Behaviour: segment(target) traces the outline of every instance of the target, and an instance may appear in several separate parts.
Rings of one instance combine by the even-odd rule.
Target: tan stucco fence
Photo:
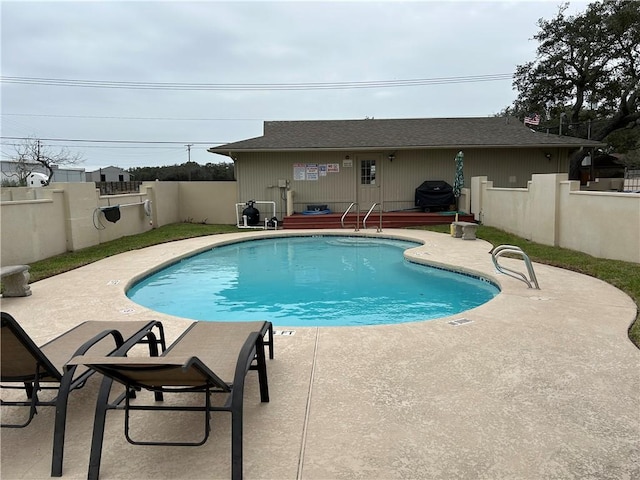
[[[100,196],[93,182],[82,183],[55,183],[45,188],[3,188],[0,197],[0,261],[2,265],[26,264],[69,251],[73,251],[176,222],[185,222],[234,225],[236,221],[237,182],[144,182],[137,194]],[[526,188],[494,188],[488,177],[472,177],[470,193],[470,210],[480,222],[512,233],[538,243],[563,247],[584,252],[597,257],[640,263],[640,193],[580,191],[579,182],[567,180],[567,174],[535,174]],[[120,219],[115,223],[107,221],[101,208],[119,205]]]
[[[567,174],[542,174],[533,176],[527,187],[522,189],[494,188],[487,177],[473,177],[471,181],[471,209],[476,219],[483,224],[501,229],[537,243],[562,247],[586,253],[598,257],[640,263],[640,193],[580,191],[579,181],[567,181]]]
[[[0,261],[1,265],[26,264],[66,252],[77,250],[127,236],[142,233],[156,227],[179,222],[187,222],[231,225],[236,223],[235,208],[237,187],[236,182],[145,182],[140,187],[139,193],[133,194],[100,196],[93,182],[79,183],[52,183],[49,187],[37,188],[14,187],[2,188],[0,200]],[[100,208],[119,205],[120,219],[114,223],[108,221]],[[145,200],[149,200],[150,210],[145,210]]]

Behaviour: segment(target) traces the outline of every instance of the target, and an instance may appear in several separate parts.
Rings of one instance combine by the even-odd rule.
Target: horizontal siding
[[[276,202],[277,217],[282,218],[286,213],[285,190],[278,187],[278,180],[285,180],[294,194],[294,211],[299,212],[305,210],[308,204],[326,204],[333,211],[342,212],[357,198],[358,178],[358,157],[367,157],[361,152],[320,152],[282,152],[242,153],[235,160],[235,170],[238,183],[238,203],[251,200]],[[425,180],[443,180],[453,185],[456,149],[428,149],[372,152],[383,158],[378,163],[377,177],[385,210],[399,210],[413,207],[415,190]],[[533,174],[568,172],[568,163],[566,149],[494,149],[464,149],[464,168],[465,186],[470,188],[470,179],[474,176],[487,176],[496,187],[525,187]],[[320,176],[314,181],[293,180],[293,165],[298,164],[339,164],[339,172]],[[344,160],[348,154],[353,167],[345,167]],[[390,153],[394,154],[393,162],[387,159]]]

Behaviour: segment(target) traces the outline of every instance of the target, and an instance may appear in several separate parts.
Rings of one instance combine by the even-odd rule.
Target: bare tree
[[[3,181],[3,186],[26,186],[28,177],[33,171],[35,169],[36,163],[30,163],[24,158],[19,156],[14,159],[15,166],[14,171],[4,172],[5,176],[9,179],[14,179]]]
[[[58,165],[76,165],[85,161],[80,153],[71,153],[67,148],[61,148],[57,150],[43,144],[40,139],[32,138],[27,138],[20,144],[15,147],[16,155],[13,160],[18,164],[15,174],[21,182],[21,175],[24,175],[24,182],[26,185],[26,178],[34,171],[34,166],[38,164],[45,168],[47,172],[47,179],[44,184],[45,186],[50,184],[54,171],[54,167]]]

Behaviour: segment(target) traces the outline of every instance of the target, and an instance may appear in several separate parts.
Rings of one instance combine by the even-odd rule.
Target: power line
[[[166,82],[142,82],[70,79],[10,76],[0,76],[0,82],[12,84],[93,88],[130,89],[145,90],[183,90],[206,91],[233,91],[316,90],[347,89],[404,87],[496,81],[512,80],[514,74],[499,74],[411,79],[372,81],[338,82],[282,83],[188,83]]]
[[[64,148],[85,148],[110,149],[157,149],[174,152],[182,150],[182,148],[172,146],[146,145],[62,145],[58,144],[57,147]],[[23,144],[17,143],[3,143],[3,145],[8,146],[20,147]]]
[[[213,145],[211,144],[221,145],[229,142],[192,141],[188,142],[182,141],[153,141],[131,140],[105,140],[83,139],[73,139],[51,138],[39,138],[37,139],[42,141],[57,142],[103,143],[128,144],[147,144],[152,145],[156,144],[163,145],[171,145],[178,144],[183,145],[187,143],[194,145]],[[0,139],[15,140],[34,140],[34,137],[22,137],[0,136]]]
[[[191,118],[169,117],[154,117],[120,116],[108,116],[86,115],[73,115],[51,114],[19,113],[6,113],[2,112],[0,115],[5,116],[41,117],[56,118],[72,118],[95,119],[107,119],[130,120],[156,120],[179,121],[263,121],[263,119],[251,118]]]

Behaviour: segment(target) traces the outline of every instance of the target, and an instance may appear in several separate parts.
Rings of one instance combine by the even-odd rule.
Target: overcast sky
[[[63,147],[82,154],[86,171],[112,165],[124,168],[185,163],[188,158],[186,145],[191,143],[191,160],[202,164],[230,159],[205,152],[209,146],[261,136],[264,121],[384,118],[480,117],[496,114],[516,98],[509,76],[517,66],[534,59],[537,42],[533,39],[539,18],[551,19],[557,14],[560,1],[303,2],[127,1],[38,2],[1,0],[1,83],[2,136],[60,139],[43,141],[56,151]],[[2,160],[14,155],[13,140],[2,138]],[[572,1],[568,13],[584,12],[588,1]],[[177,143],[97,143],[77,140],[97,140]],[[420,80],[416,85],[390,86],[385,82]],[[69,86],[58,86],[39,79],[64,79]],[[131,82],[146,88],[122,88],[118,82]],[[92,86],[79,86],[80,81],[90,81]]]

